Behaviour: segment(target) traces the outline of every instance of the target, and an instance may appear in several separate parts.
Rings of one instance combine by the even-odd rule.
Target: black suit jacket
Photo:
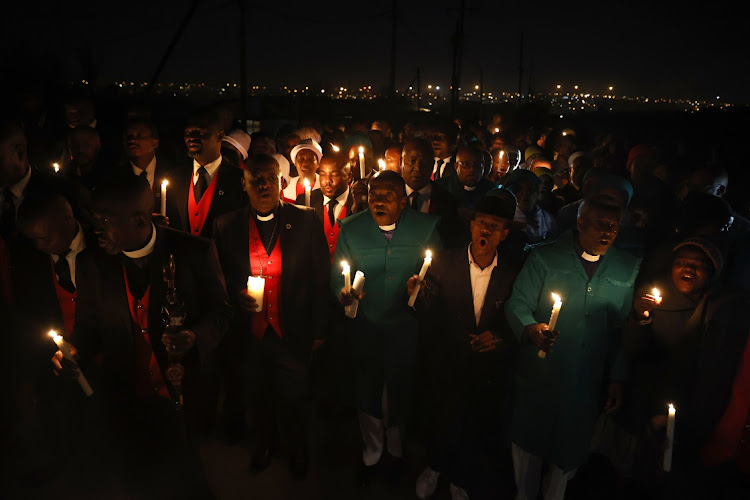
[[[213,221],[219,216],[237,209],[247,204],[247,198],[242,186],[243,171],[223,160],[214,175],[217,176],[215,189],[211,205],[200,236],[207,237],[212,237]],[[167,214],[172,228],[188,232],[190,231],[188,213],[188,198],[193,177],[193,168],[192,162],[187,166],[171,169],[167,196]]]
[[[516,341],[506,321],[503,304],[510,297],[515,279],[520,270],[514,262],[504,260],[499,257],[490,279],[479,323],[475,319],[468,253],[465,247],[447,250],[436,256],[426,276],[424,291],[420,292],[415,308],[428,333],[426,341],[434,344],[434,350],[441,361],[438,366],[452,366],[458,368],[481,364],[494,364],[497,369],[509,369],[517,347]],[[489,329],[500,341],[495,352],[475,353],[469,343],[469,334],[477,335]]]
[[[292,354],[300,360],[309,360],[313,339],[325,338],[324,329],[328,301],[329,253],[322,226],[312,209],[281,202],[277,214],[279,235],[276,244],[281,245],[282,259],[281,298],[281,321],[284,332],[283,342]],[[235,313],[232,331],[233,341],[248,338],[250,326],[250,314],[240,310],[237,306],[239,292],[246,287],[247,279],[250,274],[249,247],[249,227],[251,211],[249,206],[216,218],[214,234],[222,269],[227,279],[227,288]]]
[[[163,279],[163,267],[170,253],[174,254],[176,270],[176,287],[178,295],[185,303],[187,314],[184,327],[195,332],[197,349],[185,355],[186,383],[194,378],[198,369],[197,354],[202,358],[215,349],[227,329],[231,314],[224,281],[213,242],[157,225],[157,238],[153,252],[149,257],[149,275],[150,291],[148,309],[149,339],[163,373],[167,367],[167,353],[161,341],[164,328],[161,309],[165,301],[165,285]],[[133,324],[129,309],[123,269],[125,256],[121,254],[115,256],[107,255],[98,248],[84,254],[78,259],[76,272],[78,296],[75,326],[71,342],[78,348],[84,370],[96,354],[101,354],[105,388],[118,398],[135,396]]]
[[[431,185],[431,190],[429,214],[433,215],[437,215],[441,218],[438,230],[443,245],[448,248],[456,248],[464,245],[468,243],[468,235],[462,225],[459,217],[457,201],[449,192],[442,188],[435,181],[430,181]]]
[[[311,191],[310,202],[311,207],[315,210],[316,214],[321,222],[324,223],[325,212],[323,203],[324,199],[321,189],[316,189]],[[347,216],[352,214],[352,210],[353,200],[351,190],[350,190],[345,203]],[[297,205],[304,206],[305,202],[305,193],[297,196],[295,203]]]

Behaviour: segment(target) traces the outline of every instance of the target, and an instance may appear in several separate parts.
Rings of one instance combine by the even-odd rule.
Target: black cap
[[[514,219],[516,206],[515,199],[510,192],[511,196],[500,196],[492,191],[499,191],[493,189],[477,201],[474,207],[474,212],[486,214],[497,217],[508,219],[512,221]]]

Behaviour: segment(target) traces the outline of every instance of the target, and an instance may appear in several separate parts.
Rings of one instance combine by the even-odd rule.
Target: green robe
[[[419,327],[416,318],[408,312],[406,288],[407,279],[419,272],[427,250],[438,251],[440,244],[436,228],[440,218],[405,209],[402,213],[391,241],[386,240],[369,211],[364,211],[338,221],[340,228],[331,274],[331,290],[337,298],[344,284],[341,269],[341,260],[347,261],[351,268],[352,281],[358,269],[365,274],[364,296],[359,304],[357,317],[346,322],[355,347],[356,384],[358,409],[370,415],[382,418],[382,389],[387,384],[389,426],[403,424],[407,420],[412,397],[412,389]]]
[[[511,298],[506,305],[506,315],[513,332],[521,342],[518,370],[516,376],[511,437],[513,442],[525,450],[548,460],[567,472],[584,463],[588,455],[594,423],[601,410],[601,391],[606,367],[612,380],[623,381],[627,374],[627,364],[621,348],[620,330],[631,308],[634,284],[641,260],[612,246],[604,256],[594,276],[590,281],[576,253],[574,235],[570,230],[561,236],[555,243],[538,247],[533,250],[516,280]],[[551,352],[543,360],[537,356],[538,348],[521,336],[527,324],[549,322],[553,304],[552,291],[561,296],[562,304],[556,327],[560,333]]]

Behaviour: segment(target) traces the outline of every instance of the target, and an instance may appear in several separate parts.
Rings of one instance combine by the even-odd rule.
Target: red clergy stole
[[[736,374],[729,403],[712,436],[701,451],[701,457],[706,465],[716,465],[736,459],[738,467],[746,474],[750,474],[750,340],[745,344],[745,349]]]
[[[263,311],[252,313],[251,324],[251,333],[261,340],[267,328],[270,325],[280,338],[283,338],[283,331],[280,320],[281,313],[280,306],[282,259],[281,249],[280,234],[277,239],[269,257],[262,242],[252,215],[249,221],[249,260],[251,264],[251,274],[255,276],[265,276]]]
[[[331,262],[333,258],[335,251],[340,228],[338,224],[334,224],[331,228],[330,219],[328,213],[329,208],[328,205],[324,205],[324,215],[323,220],[325,236],[329,247],[329,251]],[[337,220],[344,219],[347,215],[347,207],[344,203]]]
[[[156,395],[169,399],[171,398],[163,377],[160,367],[153,351],[148,331],[148,317],[150,286],[146,290],[142,298],[138,299],[132,295],[124,265],[123,271],[130,314],[132,319],[135,354],[135,379],[137,396],[142,399]]]
[[[50,256],[50,260],[52,267],[52,274],[54,282],[57,299],[59,304],[65,331],[62,337],[66,338],[72,333],[74,325],[76,304],[77,291],[69,292],[59,285],[58,279],[54,267],[54,261]]]
[[[190,233],[194,235],[201,235],[212,201],[216,184],[216,180],[218,176],[218,169],[214,175],[201,198],[200,202],[196,203],[194,192],[194,184],[191,179],[188,197],[188,215],[190,227]]]
[[[303,178],[301,176],[297,179],[296,188],[296,195],[298,196],[305,193],[305,189],[304,182]]]

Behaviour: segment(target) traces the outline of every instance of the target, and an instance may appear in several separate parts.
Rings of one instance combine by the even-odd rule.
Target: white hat
[[[223,137],[223,141],[227,142],[233,146],[239,151],[243,158],[243,160],[246,160],[248,156],[249,147],[251,143],[251,136],[239,129],[236,129],[231,131]]]
[[[301,150],[307,149],[313,151],[317,157],[318,161],[320,161],[323,155],[322,149],[320,145],[313,139],[305,139],[293,148],[290,153],[290,158],[293,164],[294,163],[297,155]]]
[[[572,168],[574,161],[580,157],[588,157],[587,153],[586,153],[582,151],[578,151],[573,153],[569,156],[568,163],[570,168],[571,167]]]
[[[290,173],[290,168],[289,161],[282,155],[278,153],[271,154],[277,161],[280,167],[282,178],[283,176],[286,180],[288,184],[291,180]]]

